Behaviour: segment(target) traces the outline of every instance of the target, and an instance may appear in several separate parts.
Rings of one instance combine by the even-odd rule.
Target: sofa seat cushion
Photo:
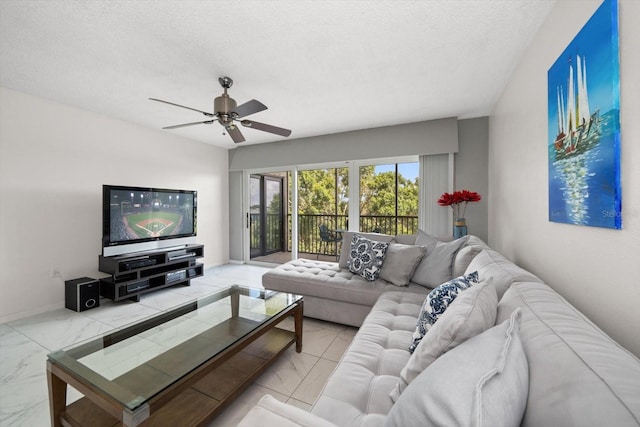
[[[312,413],[339,426],[382,426],[386,417],[393,404],[389,394],[396,386],[402,369],[411,355],[407,351],[415,325],[425,295],[404,292],[385,292],[379,299],[370,312],[312,409]]]
[[[521,426],[552,426],[556,425],[591,426],[640,426],[640,360],[614,341],[550,287],[541,283],[514,283],[506,292],[498,306],[497,322],[503,322],[518,307],[522,307],[520,334],[528,361],[530,380],[528,402]]]
[[[265,273],[262,278],[263,286],[267,289],[311,296],[369,306],[373,306],[381,294],[390,290],[419,293],[425,295],[431,290],[412,283],[405,287],[399,287],[380,279],[373,281],[368,281],[360,276],[340,267],[337,263],[316,261],[304,259],[296,259],[281,265]]]

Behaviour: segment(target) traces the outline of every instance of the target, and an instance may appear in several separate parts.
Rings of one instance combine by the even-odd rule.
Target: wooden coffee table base
[[[248,386],[279,356],[295,342],[297,353],[302,350],[302,323],[303,305],[301,300],[288,315],[293,315],[295,319],[295,332],[281,329],[270,325],[245,338],[242,342],[220,355],[166,391],[151,400],[143,420],[126,418],[118,405],[108,401],[90,386],[78,381],[61,367],[47,361],[47,368],[52,422],[54,426],[90,426],[94,427],[111,426],[205,426],[226,407]],[[66,407],[66,394],[67,384],[74,386],[86,396]]]

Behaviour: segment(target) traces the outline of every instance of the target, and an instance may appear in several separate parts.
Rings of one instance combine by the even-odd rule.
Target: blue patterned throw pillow
[[[379,276],[381,268],[389,243],[376,241],[368,239],[355,233],[352,238],[347,264],[348,268],[352,273],[357,274],[369,281],[375,281]]]
[[[416,329],[413,335],[413,340],[409,350],[412,354],[424,336],[452,302],[453,302],[460,292],[471,287],[475,283],[479,283],[477,271],[467,275],[458,277],[442,284],[434,289],[427,295],[420,312],[417,322]]]

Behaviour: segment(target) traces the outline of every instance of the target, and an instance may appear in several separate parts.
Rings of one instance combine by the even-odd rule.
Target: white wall
[[[205,245],[205,265],[217,265],[228,261],[228,211],[222,207],[228,204],[228,150],[172,136],[169,132],[149,130],[136,125],[65,106],[0,87],[0,323],[5,321],[64,306],[64,280],[85,276],[104,277],[98,270],[98,256],[101,251],[102,184],[108,184],[198,190],[198,235],[196,241]],[[61,277],[51,277],[54,270],[60,271]]]
[[[611,336],[636,355],[640,355],[640,242],[640,97],[640,28],[636,20],[640,15],[640,3],[635,0],[619,0],[622,155],[623,231],[548,222],[547,106],[547,70],[599,6],[602,0],[558,2],[520,63],[490,117],[489,136],[489,243],[508,257],[537,274]]]

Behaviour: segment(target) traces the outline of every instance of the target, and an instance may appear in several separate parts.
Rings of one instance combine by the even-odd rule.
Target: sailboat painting
[[[549,169],[549,220],[553,222],[620,229],[622,225],[621,209],[620,156],[620,119],[618,25],[618,15],[617,0],[605,0],[548,71],[548,147]]]

